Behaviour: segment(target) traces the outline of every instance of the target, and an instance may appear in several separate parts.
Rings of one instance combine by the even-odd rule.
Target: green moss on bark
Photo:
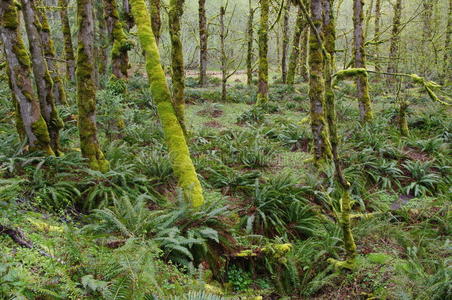
[[[151,91],[153,98],[157,105],[158,114],[164,131],[165,139],[169,149],[171,163],[175,174],[187,200],[191,201],[192,207],[200,207],[204,202],[204,198],[202,192],[202,188],[197,176],[193,163],[190,157],[189,151],[183,131],[178,120],[173,106],[169,89],[167,85],[165,75],[160,62],[160,56],[155,38],[152,31],[150,17],[144,1],[142,0],[131,0],[132,12],[138,28],[138,34],[146,59],[146,68]]]
[[[268,32],[269,26],[268,22],[269,16],[269,0],[260,0],[260,25],[258,34],[259,42],[259,62],[258,85],[258,91],[257,104],[259,105],[264,104],[268,102],[268,38]]]

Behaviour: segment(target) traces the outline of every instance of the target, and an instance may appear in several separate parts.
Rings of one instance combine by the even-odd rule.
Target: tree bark
[[[131,8],[129,2],[129,0],[123,0],[123,19],[125,22],[125,27],[127,31],[131,31],[130,30],[134,25],[134,20],[133,16],[131,12]]]
[[[300,42],[304,27],[305,27],[305,19],[302,12],[301,8],[298,8],[296,23],[292,43],[292,48],[289,60],[289,68],[287,76],[287,84],[292,85],[294,84],[296,71],[297,67],[297,63],[299,59],[300,53]]]
[[[432,21],[433,9],[434,5],[433,0],[423,0],[423,12],[422,16],[423,24],[422,45],[421,51],[422,51],[421,55],[421,59],[419,60],[421,69],[419,70],[420,74],[424,77],[428,76],[431,70],[430,67],[430,62],[429,58],[431,54],[430,49],[431,49],[430,44],[432,40]]]
[[[291,1],[287,2],[284,8],[284,14],[282,28],[283,37],[282,38],[282,50],[281,65],[282,81],[283,83],[287,83],[287,55],[289,43],[289,24],[290,6],[290,2]]]
[[[30,151],[40,151],[47,155],[55,155],[50,145],[50,139],[48,129],[45,121],[41,114],[39,102],[35,94],[33,89],[30,58],[25,48],[20,32],[20,26],[18,12],[16,6],[16,2],[12,0],[0,1],[0,32],[3,44],[5,57],[7,64],[7,70],[12,97],[16,107],[16,113],[20,113],[20,117],[16,116],[16,126],[19,130],[19,135],[27,138],[27,145]]]
[[[96,60],[98,79],[98,84],[100,84],[100,76],[107,74],[109,53],[108,49],[109,47],[108,31],[106,27],[106,21],[105,23],[106,18],[103,7],[102,2],[96,1],[93,4],[94,11],[97,27],[95,42],[99,41],[95,48]]]
[[[309,90],[311,127],[313,136],[314,160],[316,164],[332,157],[327,124],[325,118],[325,92],[324,69],[324,59],[322,51],[322,46],[317,39],[316,34],[310,34],[309,44],[310,48],[309,63],[310,71]],[[311,18],[318,33],[322,33],[322,15],[323,9],[322,0],[312,0],[310,10],[311,14]]]
[[[381,16],[381,0],[376,0],[375,7],[374,31],[374,36],[375,46],[374,51],[375,49],[375,69],[378,73],[379,72],[381,71],[379,47],[380,34]],[[378,80],[381,76],[378,74],[376,74]]]
[[[392,29],[390,45],[389,60],[387,71],[389,73],[397,73],[398,69],[399,54],[400,32],[401,21],[402,7],[402,0],[397,0],[394,8],[394,12]],[[389,82],[393,82],[393,79],[390,75]]]
[[[94,59],[94,32],[93,5],[91,0],[78,0],[77,2],[78,38],[77,69],[76,67],[77,91],[77,100],[79,116],[78,124],[79,130],[81,150],[82,154],[87,160],[91,169],[105,172],[109,170],[109,163],[105,158],[100,148],[97,136],[96,113],[96,89]]]
[[[169,29],[171,41],[172,74],[173,94],[173,102],[176,115],[185,136],[187,135],[187,132],[185,122],[185,110],[184,93],[185,85],[184,62],[183,50],[181,38],[181,27],[180,20],[183,14],[183,8],[185,0],[170,0],[169,19]]]
[[[47,125],[52,149],[56,155],[61,155],[61,150],[59,132],[64,126],[63,122],[59,116],[56,108],[53,90],[53,81],[49,71],[46,59],[44,55],[44,51],[43,42],[41,38],[41,33],[42,25],[40,24],[35,5],[31,0],[22,0],[22,11],[29,43],[29,47],[32,61],[32,68],[37,89],[38,98],[40,103],[41,113]]]
[[[199,207],[204,203],[204,199],[201,186],[199,181],[192,161],[184,134],[176,115],[169,90],[161,64],[159,50],[154,36],[152,30],[150,16],[146,8],[144,0],[131,0],[132,8],[132,12],[138,28],[138,34],[143,51],[144,50],[146,61],[146,67],[152,96],[157,106],[158,113],[164,132],[166,142],[168,146],[170,158],[173,170],[184,193],[185,199],[191,202],[193,207]]]
[[[364,5],[364,0],[354,0],[353,7],[354,38],[353,40],[354,44],[353,52],[354,54],[354,68],[366,68],[365,59],[364,36],[363,27],[364,11],[363,13]],[[359,74],[356,76],[357,96],[359,104],[361,122],[364,123],[371,121],[373,117],[370,98],[369,93],[368,80],[368,76],[363,74]]]
[[[269,13],[269,0],[260,0],[260,15],[259,40],[259,75],[258,90],[257,105],[268,103],[268,38],[268,33],[269,27],[268,23]]]
[[[59,0],[58,4],[61,7],[60,12],[60,17],[62,25],[62,29],[64,41],[64,49],[66,64],[66,77],[70,80],[75,80],[75,60],[72,39],[70,25],[68,17],[67,6],[67,0]]]
[[[246,61],[247,69],[247,85],[251,87],[253,76],[253,40],[254,32],[253,28],[254,10],[252,7],[252,3],[251,0],[249,0],[249,11],[247,27],[247,57]]]
[[[307,64],[309,53],[309,49],[308,45],[309,35],[310,33],[309,26],[306,26],[303,30],[301,41],[300,50],[301,48],[300,59],[300,70],[299,68],[300,75],[306,83],[309,79],[308,68]]]
[[[227,65],[227,60],[225,48],[225,26],[224,21],[225,13],[225,7],[221,5],[220,10],[219,18],[220,20],[220,48],[221,62],[222,84],[222,92],[221,96],[222,102],[226,102],[227,93],[226,89],[227,79],[227,68],[226,63]]]
[[[114,76],[118,79],[128,79],[128,71],[129,63],[128,52],[131,48],[131,44],[132,45],[128,39],[123,27],[123,24],[120,19],[117,5],[115,0],[103,0],[104,4],[105,16],[106,27],[111,41],[112,46],[112,50],[111,54],[112,58],[112,72]]]
[[[46,11],[41,1],[40,3],[40,7],[37,11],[40,23],[41,23],[41,31],[40,31],[42,42],[44,49],[44,54],[46,58],[48,67],[53,81],[53,88],[54,98],[57,104],[67,104],[67,97],[63,81],[59,72],[58,67],[56,63],[56,53],[53,40],[52,40],[50,32],[50,26],[48,22]]]
[[[157,44],[159,44],[161,32],[161,17],[160,13],[161,5],[160,0],[150,0],[150,10],[152,25],[152,29],[156,39]],[[182,6],[181,9],[183,9]]]
[[[448,83],[452,81],[452,49],[451,45],[452,27],[452,0],[449,0],[448,22],[447,23],[446,34],[444,50],[444,59],[443,76],[443,81],[444,83]]]
[[[199,72],[199,83],[201,87],[205,87],[207,83],[207,66],[208,44],[208,35],[207,24],[206,11],[205,6],[206,0],[199,0],[199,7],[198,11],[199,19],[199,31],[200,49]]]

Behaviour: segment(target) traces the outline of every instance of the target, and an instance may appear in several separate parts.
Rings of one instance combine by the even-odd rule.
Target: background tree
[[[292,41],[292,45],[291,52],[289,60],[289,68],[287,76],[287,84],[293,85],[295,80],[295,76],[299,60],[300,52],[301,38],[305,25],[306,25],[304,16],[302,11],[300,7],[298,9],[296,21],[295,28]]]
[[[161,5],[160,0],[150,0],[150,10],[152,25],[152,29],[154,33],[157,43],[158,44],[159,44],[161,31],[161,14],[160,16]]]
[[[258,36],[259,40],[259,68],[258,89],[258,93],[257,104],[262,104],[268,102],[268,46],[269,14],[269,0],[260,0],[260,24]]]
[[[253,49],[254,29],[253,25],[254,15],[255,10],[252,6],[252,0],[248,0],[249,10],[248,14],[247,31],[247,58],[246,62],[247,68],[247,84],[249,87],[252,83],[253,75]]]
[[[451,60],[452,56],[452,49],[450,39],[451,41],[452,31],[452,0],[449,0],[448,17],[447,25],[446,30],[446,35],[444,49],[444,56],[443,77],[443,82],[448,83],[452,81],[452,64]]]
[[[93,6],[91,0],[79,0],[77,3],[78,37],[78,46],[76,75],[77,83],[77,100],[79,117],[78,122],[80,141],[80,145],[82,154],[88,161],[90,168],[98,171],[105,172],[109,170],[109,163],[104,156],[99,144],[97,135],[96,112],[96,87],[95,76],[94,53],[94,31]]]
[[[281,66],[282,82],[285,83],[287,82],[287,54],[289,46],[289,28],[290,6],[290,1],[286,1],[286,3],[284,7],[284,15],[282,19],[282,47]]]
[[[208,56],[207,58],[208,52],[208,34],[207,21],[205,5],[207,0],[198,0],[199,9],[198,7],[199,32],[199,83],[202,87],[206,86],[207,82],[207,62]]]
[[[62,27],[62,31],[64,40],[64,50],[66,65],[66,75],[68,79],[73,80],[75,79],[75,60],[72,39],[71,30],[68,16],[67,7],[67,0],[58,0],[58,4],[61,9],[59,10]]]
[[[393,12],[392,31],[390,41],[390,48],[389,55],[387,73],[395,73],[398,71],[399,51],[400,35],[400,31],[402,11],[402,0],[397,0],[393,8]],[[390,80],[392,80],[390,76]]]

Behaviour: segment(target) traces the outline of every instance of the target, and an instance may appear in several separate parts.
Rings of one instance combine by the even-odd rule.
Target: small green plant
[[[228,271],[227,274],[228,282],[231,284],[234,291],[238,292],[247,290],[251,285],[253,282],[252,278],[250,273],[245,271],[241,269],[236,266],[232,266]]]

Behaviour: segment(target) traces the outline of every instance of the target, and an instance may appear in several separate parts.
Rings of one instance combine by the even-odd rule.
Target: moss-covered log
[[[16,105],[16,114],[19,113],[20,117],[16,115],[16,126],[19,131],[19,136],[27,138],[28,148],[32,151],[40,151],[48,155],[55,155],[50,145],[50,139],[48,129],[45,121],[41,114],[40,105],[33,89],[32,79],[31,62],[20,33],[20,26],[17,6],[17,2],[13,0],[0,1],[0,31],[4,49],[4,53],[7,64],[7,71],[13,100]]]
[[[112,46],[112,50],[111,54],[112,60],[112,72],[114,76],[118,79],[126,79],[128,76],[128,70],[129,64],[128,51],[132,48],[132,43],[129,41],[125,32],[123,22],[121,22],[116,1],[117,0],[103,0],[104,4],[104,10],[106,26],[110,39]]]
[[[78,123],[82,155],[87,159],[91,169],[105,172],[109,170],[109,163],[105,158],[100,148],[97,136],[96,113],[96,89],[94,59],[94,33],[93,6],[91,0],[79,0],[77,3],[77,21],[79,30],[78,35],[77,62],[76,72],[77,86],[77,100],[79,116]]]
[[[297,63],[299,59],[300,51],[300,42],[304,27],[306,25],[304,16],[301,8],[299,7],[298,9],[296,22],[295,29],[292,41],[292,47],[290,56],[289,61],[289,67],[287,77],[287,84],[293,85],[295,80],[295,76],[297,68]]]
[[[173,170],[184,193],[185,198],[192,203],[192,206],[199,207],[204,203],[204,199],[201,186],[192,161],[184,134],[176,115],[172,102],[171,96],[161,64],[160,56],[155,38],[152,31],[150,16],[146,8],[144,0],[131,0],[132,12],[138,28],[138,34],[140,42],[146,58],[146,68],[152,96],[157,106],[157,109],[169,150],[170,158]]]
[[[260,23],[258,35],[259,43],[259,66],[258,91],[257,104],[259,105],[268,102],[268,49],[269,11],[269,0],[260,0]]]
[[[366,68],[365,59],[364,37],[363,26],[364,13],[363,10],[364,4],[364,0],[354,0],[353,7],[354,38],[353,40],[354,46],[353,50],[354,58],[354,68]],[[370,97],[369,93],[369,89],[368,76],[359,74],[356,78],[357,94],[359,105],[361,122],[364,123],[368,122],[372,120],[373,116]]]
[[[43,1],[39,1],[39,6],[37,12],[41,25],[41,29],[40,33],[44,50],[44,54],[46,58],[49,71],[51,75],[53,82],[53,90],[54,98],[57,104],[67,104],[67,97],[66,92],[63,81],[60,74],[56,60],[56,53],[53,40],[50,33],[50,26],[48,22],[46,9],[42,2]]]
[[[72,40],[71,31],[68,15],[67,8],[67,0],[58,0],[58,4],[60,7],[60,15],[62,26],[62,30],[64,41],[64,49],[66,64],[66,68],[67,72],[66,77],[71,80],[75,80],[75,59]]]
[[[173,101],[176,114],[180,124],[185,134],[186,134],[185,118],[185,112],[184,91],[185,87],[184,70],[184,60],[182,43],[181,38],[181,26],[180,21],[183,14],[183,7],[185,0],[170,0],[169,17],[169,28],[172,48],[171,49],[172,85],[173,83]]]
[[[207,21],[205,3],[206,5],[206,0],[199,0],[198,2],[199,8],[198,6],[199,30],[199,51],[200,56],[199,61],[199,83],[202,87],[206,86],[207,82],[207,66],[208,44],[208,38]]]
[[[309,89],[311,126],[313,135],[314,160],[319,163],[332,157],[331,148],[327,124],[325,117],[325,94],[324,65],[324,57],[322,49],[322,46],[317,38],[316,34],[311,34],[309,41],[309,52],[310,50],[309,61],[310,76],[309,79]],[[311,2],[310,17],[318,33],[322,32],[322,0],[314,0]]]
[[[36,85],[42,115],[47,125],[52,149],[56,155],[61,154],[60,140],[59,133],[64,125],[62,120],[59,116],[56,106],[53,90],[53,81],[48,68],[47,61],[44,55],[45,52],[42,39],[41,37],[42,25],[39,20],[35,3],[30,0],[21,0],[23,17],[25,22],[25,28],[27,33],[32,62],[32,68]]]

